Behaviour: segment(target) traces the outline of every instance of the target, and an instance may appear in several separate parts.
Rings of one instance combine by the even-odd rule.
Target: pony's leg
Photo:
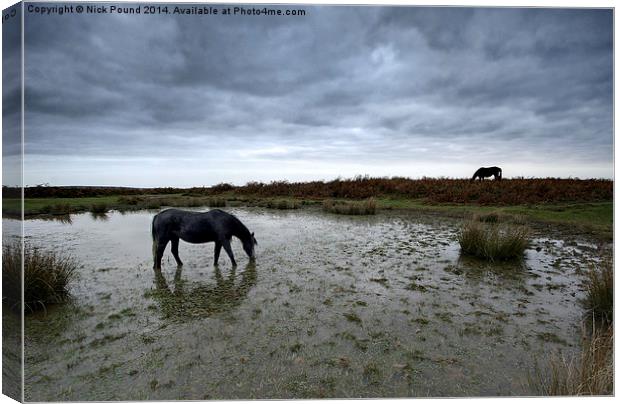
[[[214,256],[214,266],[217,266],[222,246],[222,244],[221,243],[216,241],[215,245]]]
[[[155,267],[157,269],[161,269],[161,262],[164,252],[169,240],[158,240],[156,248]]]
[[[183,264],[178,254],[179,240],[179,238],[173,238],[171,241],[171,251],[175,259],[178,266],[182,266]]]
[[[229,239],[226,239],[222,241],[222,245],[231,260],[233,266],[235,266],[237,265],[235,261],[233,253],[231,248],[230,241]]]

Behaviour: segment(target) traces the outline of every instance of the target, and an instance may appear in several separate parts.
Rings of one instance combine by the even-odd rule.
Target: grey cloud
[[[612,13],[608,10],[593,10],[389,7],[343,7],[309,6],[305,17],[292,18],[272,17],[125,16],[105,15],[26,16],[26,93],[28,150],[36,156],[93,156],[128,159],[193,159],[207,168],[230,161],[261,161],[267,173],[284,161],[297,161],[311,172],[319,162],[368,163],[370,172],[392,160],[406,162],[412,153],[426,161],[453,159],[476,166],[481,155],[500,163],[509,154],[523,164],[533,161],[573,158],[577,161],[609,162],[609,170],[601,175],[610,176],[612,156]],[[394,175],[414,175],[404,171]]]

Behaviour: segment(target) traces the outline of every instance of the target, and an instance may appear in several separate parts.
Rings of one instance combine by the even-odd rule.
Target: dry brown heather
[[[613,182],[608,180],[548,179],[509,179],[498,181],[471,182],[463,179],[434,179],[428,178],[417,180],[406,178],[378,178],[358,177],[353,179],[324,182],[320,181],[306,182],[273,182],[268,184],[252,182],[240,187],[233,187],[225,183],[204,190],[208,193],[214,194],[232,191],[236,193],[268,197],[283,196],[306,198],[340,198],[363,199],[371,197],[386,197],[425,198],[428,202],[441,203],[475,203],[483,205],[507,205],[558,202],[587,202],[611,200],[613,196]]]
[[[400,177],[384,178],[357,177],[352,179],[338,179],[327,182],[321,181],[299,182],[276,181],[269,183],[252,182],[242,186],[235,186],[224,183],[211,187],[179,188],[147,188],[91,187],[31,187],[26,189],[25,193],[28,198],[80,197],[114,195],[159,194],[185,193],[191,195],[218,195],[224,193],[230,193],[263,197],[290,197],[323,199],[328,198],[340,198],[363,199],[374,197],[423,198],[432,203],[473,203],[483,205],[506,205],[563,202],[588,202],[613,200],[613,180],[591,179],[587,180],[550,178],[532,179],[505,179],[501,181],[486,180],[482,182],[471,182],[467,179],[451,179],[433,178],[413,179]],[[4,197],[19,197],[19,189],[4,187],[3,191]]]

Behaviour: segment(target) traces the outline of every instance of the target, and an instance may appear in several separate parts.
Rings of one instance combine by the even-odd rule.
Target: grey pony
[[[495,167],[481,167],[476,171],[470,181],[474,181],[477,177],[478,178],[482,181],[484,177],[489,177],[493,176],[495,180],[501,180],[502,178],[502,171],[500,167],[499,167],[493,166]]]
[[[257,242],[254,236],[240,220],[233,215],[219,209],[215,209],[207,212],[195,212],[176,209],[168,209],[156,214],[152,221],[152,229],[154,269],[161,269],[161,261],[168,242],[172,244],[171,251],[179,267],[183,265],[178,252],[179,243],[180,239],[190,243],[200,243],[215,242],[214,265],[218,263],[220,253],[222,246],[230,258],[233,266],[237,266],[230,244],[233,235],[242,241],[244,251],[252,261],[255,257],[255,246]]]

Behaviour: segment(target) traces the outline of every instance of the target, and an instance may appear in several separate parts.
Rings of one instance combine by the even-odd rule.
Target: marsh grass
[[[64,302],[69,296],[68,286],[77,274],[77,263],[72,257],[42,250],[26,243],[23,257],[24,271],[23,277],[24,283],[24,307],[27,312],[31,312],[44,308],[49,304]],[[11,309],[19,311],[21,298],[22,264],[21,244],[16,242],[3,245],[2,254],[2,269],[3,297]]]
[[[108,212],[109,208],[107,204],[103,203],[99,203],[91,205],[90,211],[93,213],[98,214],[103,214]]]
[[[458,236],[458,239],[462,253],[491,261],[502,260],[509,260],[521,258],[529,242],[529,231],[526,227],[482,222],[473,220],[465,223]]]
[[[40,208],[39,212],[44,214],[59,215],[66,215],[74,212],[76,208],[66,203],[55,203],[57,204],[46,205]]]
[[[610,324],[613,320],[613,267],[611,262],[607,261],[597,268],[591,268],[587,273],[585,284],[586,291],[585,304],[586,308],[594,319]]]
[[[285,210],[297,209],[302,205],[299,201],[291,199],[277,199],[275,200],[268,200],[265,205],[266,208]]]
[[[162,205],[161,201],[155,200],[147,200],[149,201],[145,201],[142,205],[141,203],[140,208],[151,209],[159,209]]]
[[[135,206],[141,203],[142,202],[144,202],[144,198],[137,196],[122,196],[118,198],[118,202],[121,204],[126,205]]]
[[[593,330],[589,336],[584,330],[581,349],[580,353],[567,357],[557,353],[550,358],[549,370],[546,375],[537,370],[535,378],[530,377],[530,385],[544,395],[564,396],[575,395],[609,395],[613,393],[613,378],[614,374],[613,363],[613,326]]]
[[[341,201],[327,200],[323,201],[323,210],[331,213],[349,215],[373,215],[376,213],[377,205],[376,199],[372,197],[361,201]]]
[[[206,205],[210,207],[226,207],[226,199],[224,198],[210,198],[206,201]]]
[[[500,221],[500,214],[493,212],[489,213],[487,213],[476,215],[474,216],[474,220],[475,220],[486,223],[496,223]]]
[[[486,213],[482,213],[474,214],[472,220],[481,222],[486,223],[508,223],[513,224],[522,225],[526,223],[526,218],[522,215],[516,215],[499,212],[490,212]]]

